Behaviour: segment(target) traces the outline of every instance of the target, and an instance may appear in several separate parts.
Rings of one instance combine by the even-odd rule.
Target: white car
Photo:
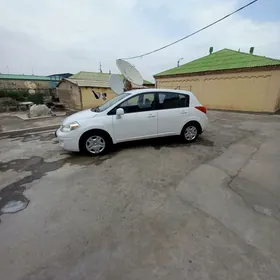
[[[200,104],[196,98],[190,91],[163,89],[142,89],[124,92],[100,106],[73,114],[65,119],[60,128],[56,131],[56,135],[59,140],[60,145],[66,150],[73,151],[79,151],[94,155],[99,155],[105,153],[112,144],[128,141],[175,135],[181,135],[186,142],[192,142],[203,132],[208,121],[206,113],[206,108]]]

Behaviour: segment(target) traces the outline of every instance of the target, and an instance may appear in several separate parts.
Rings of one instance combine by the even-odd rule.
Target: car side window
[[[159,109],[163,110],[164,109],[172,109],[176,108],[189,107],[189,95],[185,94],[171,93],[165,92],[161,92],[163,93],[159,93]]]
[[[146,94],[141,94],[133,97],[125,101],[118,106],[118,108],[123,108],[125,114],[130,113],[142,112],[146,111],[155,110],[155,97],[154,93],[144,93]]]

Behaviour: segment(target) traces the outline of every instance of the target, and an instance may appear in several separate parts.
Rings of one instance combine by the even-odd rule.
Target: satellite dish
[[[118,95],[122,94],[124,91],[124,80],[121,75],[115,74],[111,74],[113,75],[110,75],[109,81],[109,85],[112,90]]]
[[[126,79],[130,82],[136,85],[143,85],[143,79],[141,75],[137,69],[129,63],[126,61],[121,59],[117,59],[116,62],[118,68],[125,78]]]

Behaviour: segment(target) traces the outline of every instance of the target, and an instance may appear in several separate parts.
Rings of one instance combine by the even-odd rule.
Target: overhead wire
[[[137,58],[141,58],[143,57],[159,51],[171,46],[184,40],[206,29],[222,21],[236,13],[244,9],[258,1],[259,0],[254,0],[249,3],[230,13],[208,25],[192,33],[177,40],[164,46],[149,52],[139,55],[130,57],[123,58],[121,59],[128,60]]]

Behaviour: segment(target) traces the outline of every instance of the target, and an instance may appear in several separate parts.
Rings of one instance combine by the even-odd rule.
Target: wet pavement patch
[[[181,137],[172,136],[170,137],[154,138],[143,140],[139,140],[127,142],[125,142],[114,145],[113,150],[116,151],[127,149],[134,149],[146,147],[152,147],[157,150],[159,150],[163,147],[177,147],[187,145],[187,144],[183,142],[180,138]]]
[[[45,162],[43,158],[35,156],[28,159],[18,159],[3,163],[4,162],[0,162],[0,171],[3,172],[10,170],[13,170],[18,172],[27,171],[31,172],[31,174],[21,179],[6,186],[0,190],[0,215],[7,213],[15,213],[22,210],[26,208],[30,200],[23,194],[26,189],[26,185],[31,183],[35,180],[37,180],[41,178],[49,172],[54,171],[60,168],[65,164],[86,166],[94,164],[96,166],[101,164],[106,160],[110,158],[110,156],[96,157],[86,157],[79,154],[74,154],[72,156],[52,162]]]
[[[31,135],[27,135],[21,138],[23,139],[20,141],[24,142],[27,142],[40,139],[40,135],[36,135],[32,134]]]
[[[55,139],[56,139],[54,133],[44,133],[38,134],[34,133],[36,134],[28,134],[21,136],[17,135],[13,135],[9,136],[9,137],[13,143],[15,141],[28,142],[37,140],[40,141],[49,141]]]
[[[54,134],[55,133],[50,133],[52,134],[46,134],[40,135],[40,141],[48,141],[53,139],[57,139]]]
[[[115,150],[122,150],[124,149],[135,148],[152,147],[157,150],[159,150],[164,147],[172,148],[183,147],[189,147],[192,145],[201,145],[210,147],[214,146],[214,142],[210,140],[200,137],[194,142],[192,143],[188,143],[184,142],[181,137],[175,136],[171,136],[169,137],[155,138],[144,140],[140,140],[122,143],[115,145]]]
[[[29,202],[27,199],[23,201],[19,200],[13,200],[9,201],[2,207],[1,211],[3,214],[14,213],[18,212],[26,208]]]
[[[201,138],[203,137],[199,138],[194,142],[192,143],[194,144],[206,146],[210,147],[214,146],[214,142],[205,138]]]
[[[21,142],[27,142],[36,140],[43,141],[47,141],[51,140],[55,138],[55,135],[52,133],[48,133],[50,134],[29,134],[22,137]]]
[[[7,162],[4,163],[0,162],[0,171],[3,172],[7,171],[8,170],[21,171],[25,170],[26,171],[32,171],[36,165],[39,165],[44,162],[43,158],[35,156],[28,159],[18,159]]]
[[[25,188],[24,184],[25,184],[31,181],[31,176],[28,176],[24,178],[5,187],[0,191],[0,215],[7,213],[14,213],[22,210],[26,208],[29,202],[28,198],[24,196],[23,192],[24,192],[26,188]]]
[[[64,159],[64,163],[67,163],[71,165],[77,165],[86,166],[94,164],[95,166],[99,166],[101,164],[105,161],[111,158],[116,154],[112,153],[109,153],[105,155],[101,156],[90,156],[84,155],[78,152],[72,153],[71,152],[71,157]]]

